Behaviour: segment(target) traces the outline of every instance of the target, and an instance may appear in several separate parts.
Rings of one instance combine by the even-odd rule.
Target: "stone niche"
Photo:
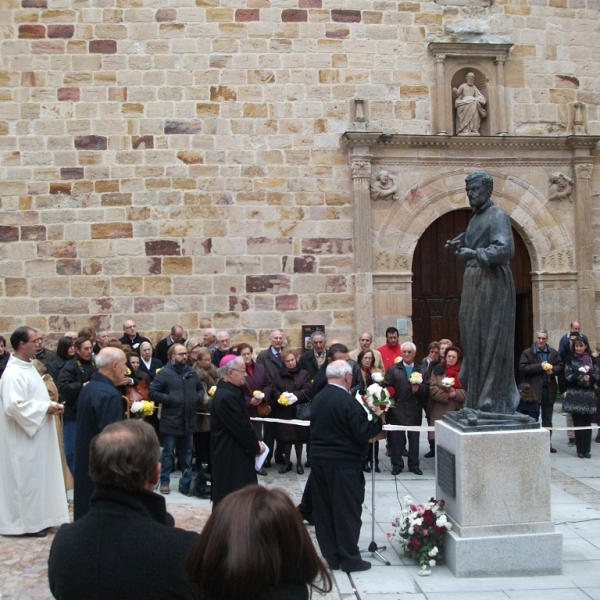
[[[437,135],[456,135],[456,115],[452,90],[465,82],[467,73],[472,72],[475,76],[475,85],[486,99],[486,116],[481,122],[480,135],[485,136],[507,135],[508,131],[504,74],[504,66],[512,43],[456,43],[436,42],[428,45],[435,62],[435,82],[433,87],[432,104],[433,109],[432,120],[432,132]]]

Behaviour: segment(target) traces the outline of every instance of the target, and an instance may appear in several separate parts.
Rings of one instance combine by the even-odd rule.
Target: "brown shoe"
[[[160,493],[164,495],[166,495],[170,494],[170,485],[168,484],[162,483],[160,486]]]

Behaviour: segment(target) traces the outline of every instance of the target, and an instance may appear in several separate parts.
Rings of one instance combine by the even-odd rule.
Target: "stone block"
[[[176,256],[165,256],[162,260],[162,272],[166,275],[183,275],[192,274],[193,270],[193,266],[192,257]]]
[[[161,8],[156,11],[155,19],[158,22],[174,21],[177,17],[177,13],[176,9],[172,8]]]
[[[19,228],[14,226],[0,226],[0,242],[13,242],[19,240]]]
[[[108,239],[129,238],[133,237],[133,227],[132,223],[115,222],[111,223],[91,223],[91,235],[92,239]]]
[[[118,296],[123,295],[140,295],[143,290],[143,278],[141,277],[125,276],[127,277],[114,277],[110,278],[111,288],[110,294]]]
[[[19,277],[6,277],[4,280],[5,295],[10,297],[15,296],[26,296],[29,294],[28,287],[28,282],[27,278]]]
[[[60,278],[55,275],[52,277],[30,277],[30,291],[31,297],[39,298],[58,297],[66,297],[70,296],[69,282],[68,278]]]
[[[334,254],[347,254],[352,253],[352,239],[334,238],[304,238],[302,241],[302,252],[306,254],[325,254],[329,255]]]
[[[164,298],[156,298],[140,297],[138,298],[134,298],[134,313],[138,314],[139,313],[159,313],[163,312],[164,308]]]
[[[202,133],[202,121],[176,121],[166,120],[164,128],[164,133],[169,135],[178,134],[182,134],[193,135]]]
[[[256,238],[251,237],[247,239],[247,254],[275,254],[279,255],[293,253],[293,242],[292,238],[283,237],[277,238],[260,237]]]
[[[144,135],[142,136],[132,136],[132,147],[134,150],[141,149],[154,149],[154,137],[151,135]]]
[[[333,22],[352,23],[357,23],[361,22],[361,11],[357,10],[353,10],[333,9],[331,12],[331,17]]]
[[[48,315],[87,315],[88,309],[88,301],[85,299],[56,299],[46,298],[39,301],[39,310],[41,314]],[[63,332],[74,328],[72,327],[66,328],[66,327],[59,331]]]
[[[284,9],[281,14],[281,18],[282,22],[308,22],[308,11],[300,9]]]
[[[64,167],[60,169],[61,179],[65,180],[76,179],[84,179],[84,171],[83,167]]]
[[[102,277],[80,277],[71,279],[71,295],[74,297],[92,297],[90,298],[105,296],[109,295],[110,289],[110,280]]]
[[[162,296],[172,294],[172,281],[170,277],[158,276],[144,278],[144,285],[143,294],[147,296]]]
[[[181,255],[181,251],[180,242],[173,240],[155,240],[145,242],[145,249],[146,255],[160,255],[177,256]]]
[[[260,21],[260,11],[257,9],[236,9],[235,14],[235,22],[245,22]]]
[[[252,308],[252,304],[251,297],[247,296],[229,296],[229,310],[231,311],[242,312],[250,310]]]
[[[82,267],[80,259],[58,259],[56,262],[56,273],[59,275],[82,275]]]
[[[51,257],[56,258],[77,258],[77,243],[73,241],[61,241],[57,242],[45,241],[37,244],[37,255],[41,258]]]
[[[256,276],[246,276],[246,291],[249,293],[260,293],[264,292],[277,293],[285,293],[290,291],[291,287],[290,278],[282,275],[260,275]]]
[[[56,24],[49,24],[47,31],[48,38],[72,38],[74,33],[74,25]]]
[[[293,311],[298,310],[298,295],[294,294],[284,294],[282,295],[277,295],[275,298],[275,309],[281,311]]]
[[[107,54],[117,54],[117,40],[98,40],[91,40],[89,43],[89,51],[92,55],[94,53]]]
[[[107,137],[103,136],[93,135],[89,135],[87,136],[76,136],[74,140],[74,145],[76,149],[81,150],[107,150]]]
[[[204,164],[204,152],[200,151],[196,151],[190,150],[186,151],[181,149],[177,154],[177,158],[182,162],[187,165],[194,164]],[[191,189],[193,189],[196,187],[194,183]]]
[[[45,38],[46,34],[46,28],[44,25],[34,24],[25,24],[19,25],[18,34],[19,39],[34,39]]]

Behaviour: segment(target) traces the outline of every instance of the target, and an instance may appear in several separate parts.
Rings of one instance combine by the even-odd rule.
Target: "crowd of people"
[[[155,346],[138,332],[134,320],[126,320],[121,338],[111,337],[106,330],[67,332],[58,342],[55,352],[45,347],[42,331],[22,326],[11,335],[12,357],[0,336],[1,396],[4,410],[0,416],[0,534],[43,537],[48,529],[69,522],[65,489],[74,484],[74,524],[57,535],[51,556],[50,581],[56,598],[90,597],[66,582],[60,564],[79,564],[83,576],[89,568],[83,556],[71,556],[77,536],[101,536],[106,511],[139,516],[140,540],[156,526],[173,528],[161,496],[171,493],[171,476],[178,468],[184,476],[198,469],[212,477],[213,515],[199,540],[187,532],[173,533],[173,542],[181,541],[180,551],[171,558],[182,572],[181,597],[195,597],[192,582],[209,598],[238,597],[242,589],[229,582],[212,595],[208,591],[218,579],[199,574],[233,533],[232,523],[246,519],[248,504],[274,502],[269,517],[296,514],[279,532],[283,545],[294,536],[302,552],[306,551],[301,518],[313,522],[322,555],[329,568],[352,572],[371,568],[358,552],[365,472],[379,471],[379,441],[385,439],[394,477],[405,469],[420,476],[419,432],[424,416],[431,427],[448,412],[463,408],[468,395],[461,377],[461,348],[448,339],[431,342],[421,363],[417,361],[417,347],[411,342],[400,343],[397,328],[387,328],[385,345],[373,349],[373,335],[363,332],[354,351],[338,340],[327,341],[324,331],[314,331],[303,354],[288,346],[282,330],[271,331],[269,347],[256,354],[246,341],[234,345],[228,332],[205,329],[201,336],[188,339],[178,324]],[[599,423],[598,400],[600,355],[593,354],[578,322],[573,322],[556,350],[548,345],[548,331],[539,328],[532,346],[521,353],[517,371],[520,399],[517,411],[551,429],[555,402],[562,400],[578,458],[591,458],[591,422]],[[320,558],[310,555],[302,573],[286,573],[254,583],[272,591],[281,588],[291,598],[304,598],[307,585],[326,590],[331,581]],[[292,470],[294,457],[297,474],[311,467],[301,504],[295,509],[287,497],[253,486],[276,462],[282,475]],[[373,423],[353,396],[377,382],[391,390],[396,405],[384,415],[387,423],[416,429],[383,431],[381,422]],[[157,408],[141,420],[127,419],[136,400],[151,400]],[[429,430],[427,459],[435,456],[435,433]],[[144,458],[135,444],[149,447]],[[34,468],[43,456],[44,470]],[[269,557],[256,555],[255,560],[268,562]],[[273,422],[250,419],[269,416]],[[189,579],[183,582],[183,562]],[[123,552],[129,545],[115,543]]]

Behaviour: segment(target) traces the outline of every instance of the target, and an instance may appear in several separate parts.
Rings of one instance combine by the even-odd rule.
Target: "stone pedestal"
[[[543,429],[531,430],[465,433],[453,428],[447,422],[437,421],[435,425],[436,447],[436,497],[445,499],[445,510],[454,527],[447,537],[444,553],[446,564],[456,577],[481,577],[561,574],[562,570],[562,534],[556,532],[551,517],[549,432]]]

